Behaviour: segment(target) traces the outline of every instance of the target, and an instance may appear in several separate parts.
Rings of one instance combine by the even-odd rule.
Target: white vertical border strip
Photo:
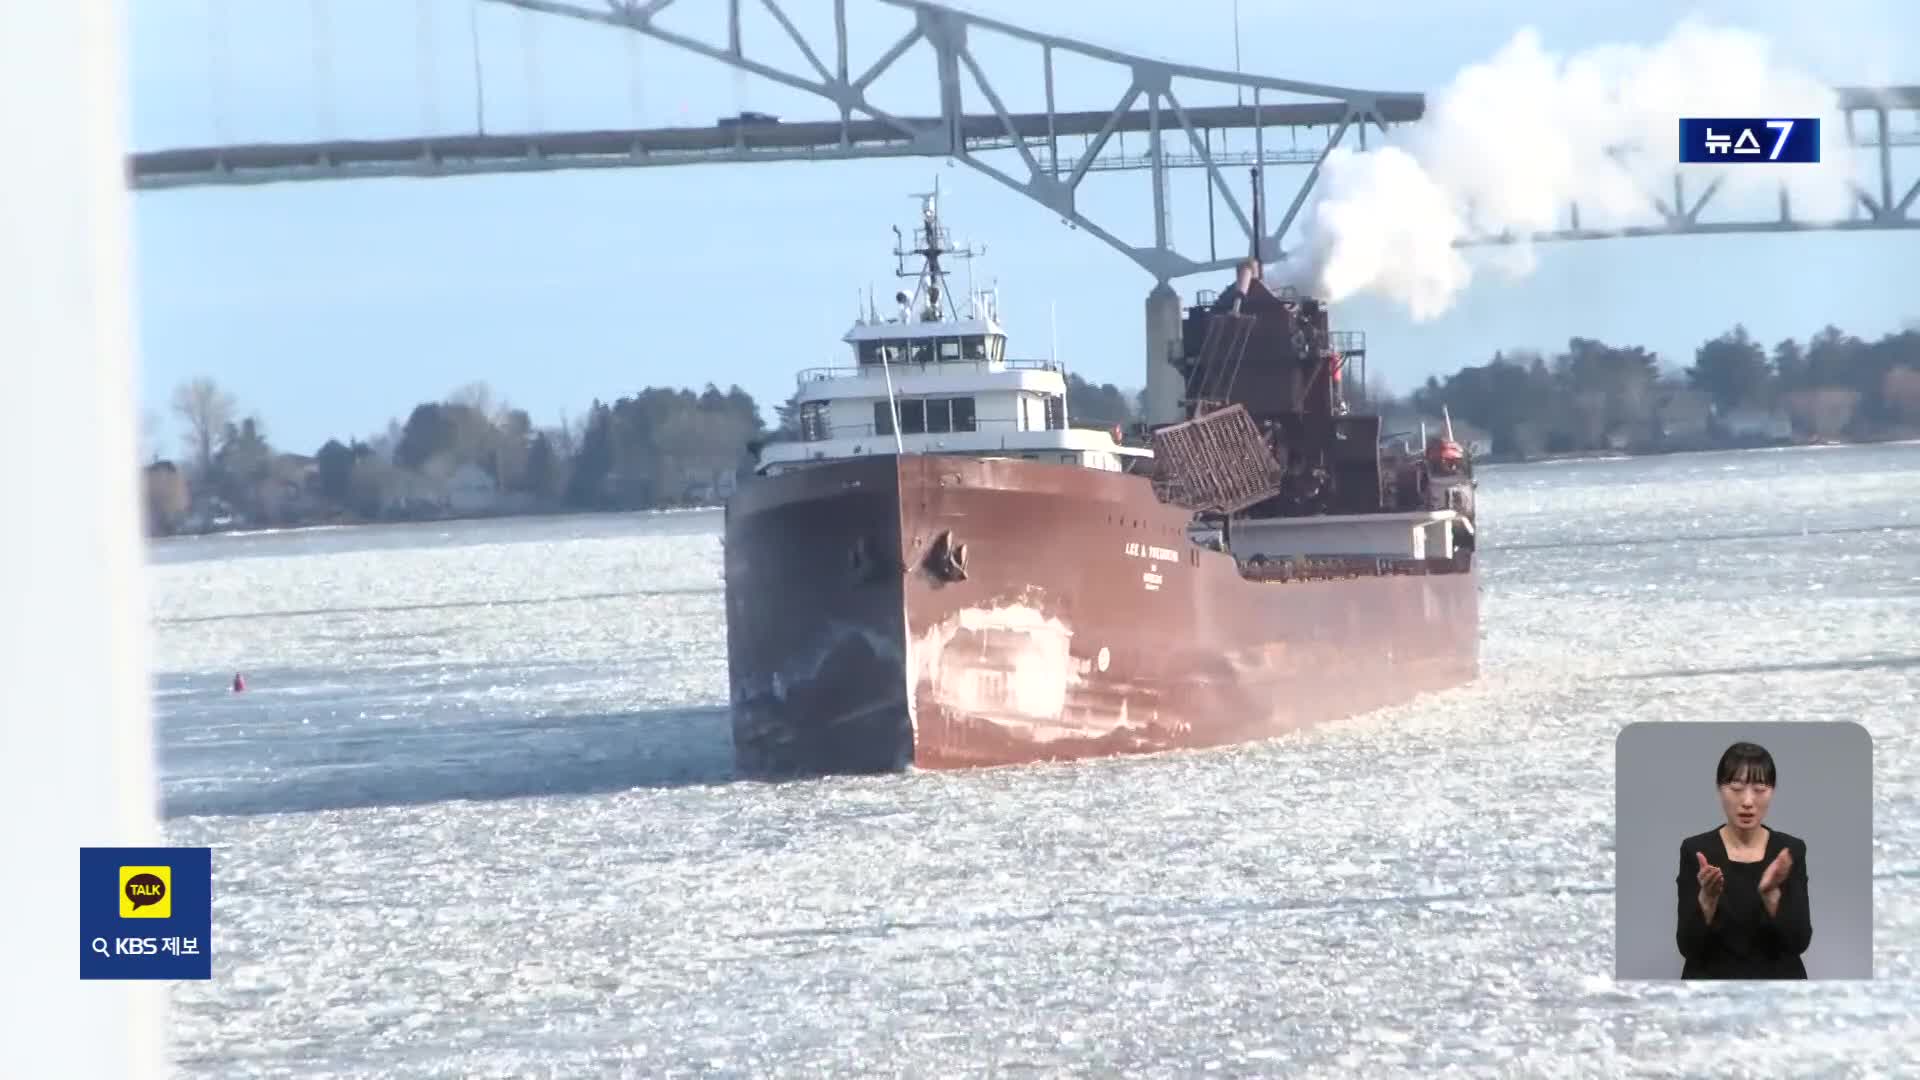
[[[0,1075],[24,1077],[160,1077],[166,1073],[166,982],[79,980],[78,848],[158,843],[144,543],[137,466],[130,211],[123,3],[106,0],[0,0],[0,353],[0,429],[15,455],[0,490],[0,874],[0,934],[7,942],[0,966]]]

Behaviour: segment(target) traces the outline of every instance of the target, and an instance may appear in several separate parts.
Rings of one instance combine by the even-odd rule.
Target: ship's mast
[[[946,228],[940,223],[938,213],[939,183],[936,175],[933,192],[915,194],[922,203],[922,223],[915,232],[914,247],[905,247],[899,229],[895,228],[896,239],[897,277],[916,279],[912,296],[902,292],[896,296],[907,307],[910,319],[918,312],[921,321],[937,321],[961,317],[947,285],[947,269],[940,263],[943,256],[967,260],[984,253],[982,250],[952,248]],[[905,259],[910,255],[918,255],[923,263],[918,269],[908,270]],[[921,312],[923,296],[926,308]]]
[[[1263,203],[1261,196],[1260,169],[1257,165],[1250,168],[1252,193],[1250,200],[1252,209],[1251,242],[1250,254],[1256,264],[1262,264],[1261,251],[1264,224]],[[1262,266],[1260,276],[1264,276],[1264,266]]]

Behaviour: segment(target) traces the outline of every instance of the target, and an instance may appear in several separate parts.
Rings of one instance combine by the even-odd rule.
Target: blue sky
[[[161,449],[177,453],[179,426],[166,409],[172,386],[201,373],[219,380],[282,448],[310,453],[329,436],[365,436],[467,382],[482,381],[544,425],[647,385],[741,384],[769,407],[788,394],[798,369],[837,361],[858,293],[892,290],[891,226],[911,224],[918,192],[938,174],[956,237],[987,247],[977,280],[998,282],[1017,355],[1044,355],[1054,306],[1061,358],[1090,380],[1143,383],[1144,299],[1153,279],[1121,254],[983,175],[937,158],[774,165],[731,165],[143,192],[134,196],[143,405],[162,421]],[[1400,389],[1511,347],[1557,348],[1574,335],[1645,345],[1682,364],[1698,343],[1741,321],[1763,340],[1806,336],[1828,322],[1872,336],[1920,318],[1920,294],[1904,270],[1920,260],[1920,231],[1643,239],[1543,246],[1533,275],[1517,282],[1483,274],[1450,313],[1420,324],[1385,302],[1357,297],[1337,310],[1338,325],[1368,332],[1373,375]],[[133,148],[472,131],[476,113],[468,0],[134,0],[130,63]],[[1920,83],[1920,5],[1898,2],[1672,4],[1663,0],[1464,0],[1316,5],[1240,0],[1240,65],[1252,72],[1375,89],[1431,92],[1530,25],[1554,51],[1659,39],[1685,11],[1770,35],[1780,53],[1833,84]],[[486,125],[490,131],[701,124],[742,109],[827,119],[826,103],[620,32],[481,5],[478,24]],[[974,0],[959,7],[1133,52],[1228,69],[1234,65],[1233,0],[1182,3]],[[1092,219],[1132,240],[1151,241],[1151,204],[1144,172],[1092,175],[1080,196]],[[975,41],[991,78],[1016,110],[1040,107],[1039,63],[1024,52]],[[1061,63],[1056,76],[1060,108],[1110,108],[1124,85],[1118,69]],[[1205,192],[1197,171],[1175,177],[1172,226],[1184,254],[1207,254]],[[848,0],[856,69],[897,37],[904,18],[875,0]],[[934,111],[925,58],[874,93],[898,111]],[[676,27],[724,39],[723,3],[679,0]],[[803,31],[830,26],[829,0],[787,0]],[[1268,197],[1276,213],[1290,201],[1304,168],[1273,169]],[[1920,152],[1896,154],[1896,180],[1920,179]],[[773,25],[757,15],[746,30],[750,55]],[[1178,279],[1183,296],[1218,280]]]

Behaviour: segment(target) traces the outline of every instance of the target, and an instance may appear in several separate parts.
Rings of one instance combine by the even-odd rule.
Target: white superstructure
[[[912,249],[896,245],[901,277],[915,278],[913,293],[896,293],[897,313],[883,318],[871,302],[843,339],[852,350],[850,365],[807,369],[799,373],[798,437],[769,441],[759,451],[756,470],[766,474],[860,456],[905,453],[935,453],[1018,458],[1054,464],[1120,471],[1152,452],[1119,444],[1112,432],[1068,427],[1065,367],[1055,360],[1009,359],[995,291],[968,290],[962,306],[949,294],[942,255],[972,256],[973,252],[955,252],[939,217],[937,191],[922,196],[922,219]],[[904,270],[908,254],[922,258],[918,272]]]

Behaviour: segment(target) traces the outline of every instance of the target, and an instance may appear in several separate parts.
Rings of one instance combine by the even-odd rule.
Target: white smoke
[[[1603,229],[1657,221],[1649,195],[1671,202],[1678,155],[1678,119],[1684,116],[1820,116],[1821,164],[1785,166],[1685,165],[1686,199],[1690,207],[1716,175],[1722,184],[1701,220],[1709,220],[1715,206],[1787,184],[1796,220],[1836,220],[1847,216],[1856,166],[1832,88],[1777,61],[1764,37],[1688,18],[1657,46],[1605,45],[1563,58],[1545,50],[1536,31],[1524,30],[1489,61],[1467,68],[1429,101],[1422,120],[1396,130],[1389,145],[1362,154],[1338,147],[1327,157],[1301,221],[1303,243],[1278,273],[1290,283],[1335,302],[1364,291],[1381,294],[1405,306],[1416,321],[1444,313],[1471,281],[1472,269],[1455,242],[1472,235],[1525,234],[1567,227],[1570,204],[1579,204],[1580,227]],[[1518,242],[1495,258],[1510,274],[1524,274],[1534,267],[1531,246]],[[1635,148],[1616,158],[1611,148]]]

